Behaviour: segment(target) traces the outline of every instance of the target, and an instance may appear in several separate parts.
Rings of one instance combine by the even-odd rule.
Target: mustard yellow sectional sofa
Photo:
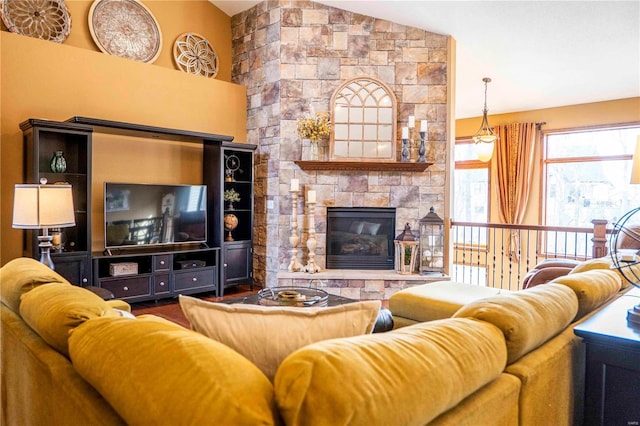
[[[630,283],[613,268],[609,257],[581,262],[546,283],[518,292],[473,286],[462,283],[444,281],[404,290],[393,295],[388,302],[396,326],[405,327],[415,324],[432,322],[448,317],[456,318],[468,317],[494,324],[503,331],[509,354],[504,373],[517,378],[520,384],[517,425],[579,425],[583,422],[585,366],[586,349],[581,339],[574,334],[573,328],[630,289]],[[574,293],[576,304],[567,300],[554,300],[549,297],[545,288],[563,286]],[[574,316],[567,322],[561,311]]]
[[[590,271],[568,283],[543,285],[515,294],[498,295],[464,305],[452,318],[419,323],[388,332],[325,340],[302,347],[283,359],[272,381],[252,362],[222,343],[158,317],[146,315],[135,318],[127,313],[127,305],[117,301],[106,302],[88,290],[70,285],[61,276],[32,259],[22,258],[10,261],[0,269],[1,323],[1,420],[3,425],[244,425],[276,424],[291,425],[467,425],[570,424],[579,422],[579,390],[583,376],[584,351],[570,329],[580,315],[616,296],[621,286],[620,277],[609,271]],[[580,290],[578,283],[601,281],[598,292]],[[597,293],[603,301],[596,303],[592,296]],[[611,288],[606,298],[604,287]]]

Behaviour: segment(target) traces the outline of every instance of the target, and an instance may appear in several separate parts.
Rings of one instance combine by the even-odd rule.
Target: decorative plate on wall
[[[162,43],[162,35],[156,19],[149,10],[142,3],[135,0],[96,0],[91,6],[88,19],[91,36],[98,47],[102,52],[117,56],[149,63],[154,62],[160,54]]]
[[[208,41],[202,36],[198,34],[189,32],[181,34],[175,41],[173,50],[174,60],[179,69],[185,72],[206,77],[215,78],[218,71],[218,58],[214,50]]]
[[[3,21],[9,31],[19,34],[60,43],[64,42],[70,34],[71,26],[71,19],[68,8],[63,0],[0,0],[0,10]]]

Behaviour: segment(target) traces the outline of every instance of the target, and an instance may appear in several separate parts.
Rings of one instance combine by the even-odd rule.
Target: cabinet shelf
[[[305,161],[299,160],[293,162],[304,170],[352,171],[385,171],[408,172],[423,172],[434,163],[422,162],[373,162],[361,161],[357,162],[343,161]]]

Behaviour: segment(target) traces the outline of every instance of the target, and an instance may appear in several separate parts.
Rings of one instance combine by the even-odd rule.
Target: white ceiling
[[[320,0],[319,3],[454,37],[457,45],[456,98],[456,118],[480,117],[484,99],[483,76],[493,78],[488,88],[488,104],[489,114],[512,112],[640,96],[640,1],[496,1],[358,0]],[[209,0],[230,16],[234,15],[255,5],[260,1]]]

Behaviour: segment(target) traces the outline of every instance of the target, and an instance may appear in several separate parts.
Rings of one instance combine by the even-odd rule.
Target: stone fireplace
[[[326,253],[326,269],[394,270],[394,258],[395,208],[345,207],[327,207]]]
[[[426,277],[397,275],[391,270],[364,270],[328,269],[326,240],[328,208],[395,208],[395,235],[399,234],[406,223],[417,230],[419,218],[424,217],[433,205],[437,211],[445,211],[445,191],[447,163],[447,130],[451,116],[449,69],[452,54],[450,37],[421,30],[307,1],[276,1],[263,1],[250,9],[232,17],[233,81],[247,87],[247,142],[257,144],[255,182],[254,277],[259,286],[299,285],[318,280],[330,292],[348,297],[386,299],[394,292],[414,283],[423,283]],[[425,172],[371,169],[359,163],[347,170],[305,169],[297,164],[307,147],[297,136],[296,123],[312,106],[315,111],[329,111],[331,94],[346,80],[365,75],[375,76],[391,88],[396,97],[398,106],[397,127],[406,126],[409,115],[428,120],[427,145],[427,161],[432,164]],[[310,188],[318,195],[314,218],[317,244],[315,260],[322,269],[321,274],[289,273],[292,200],[289,190],[292,178],[299,179],[301,191],[297,206],[299,231],[301,239],[299,260],[304,264],[307,258],[308,219],[304,196]],[[328,141],[321,141],[320,156],[328,160]]]

